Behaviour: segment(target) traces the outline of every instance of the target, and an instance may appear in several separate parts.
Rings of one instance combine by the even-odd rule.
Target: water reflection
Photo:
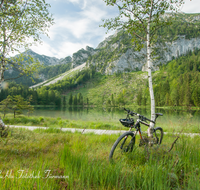
[[[65,119],[81,120],[100,121],[117,121],[121,118],[125,118],[126,116],[126,112],[122,109],[124,108],[108,108],[80,107],[76,107],[56,108],[46,108],[42,107],[44,108],[35,108],[35,111],[31,114],[34,116],[38,116],[53,117],[57,118],[58,117]],[[156,112],[163,113],[163,118],[167,119],[176,118],[180,118],[180,119],[188,116],[188,113],[193,119],[197,119],[200,120],[200,111],[198,110],[189,110],[191,111],[185,110],[165,109],[156,109]],[[141,114],[147,116],[145,117],[150,118],[150,108],[140,108],[136,109],[130,109],[133,111]]]

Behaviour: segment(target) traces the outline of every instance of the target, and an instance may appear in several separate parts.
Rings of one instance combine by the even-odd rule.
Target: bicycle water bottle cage
[[[121,119],[118,121],[122,122],[120,123],[126,127],[130,127],[134,125],[134,120],[132,119],[133,120],[127,119]]]

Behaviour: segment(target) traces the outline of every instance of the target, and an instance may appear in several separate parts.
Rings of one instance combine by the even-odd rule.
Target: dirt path
[[[88,133],[92,133],[100,135],[105,134],[109,135],[114,134],[121,134],[128,131],[123,130],[110,130],[94,129],[86,129],[70,128],[57,128],[55,129],[60,129],[62,131],[69,131],[73,133],[77,132],[81,132],[83,134]],[[25,128],[30,130],[41,129],[45,130],[49,128],[47,127],[30,126],[19,126],[9,125],[10,127],[17,128]],[[200,133],[182,133],[181,135],[185,135],[193,137],[196,136],[200,136]],[[172,134],[172,133],[166,132],[163,133],[166,134]],[[174,135],[179,135],[178,133],[173,133]]]

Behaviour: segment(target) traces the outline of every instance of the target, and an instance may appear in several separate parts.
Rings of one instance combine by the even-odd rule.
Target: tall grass
[[[1,170],[0,177],[0,183],[1,189],[76,189],[74,190],[83,189],[117,189],[139,189],[143,190],[150,189],[160,190],[177,189],[200,189],[200,173],[199,175],[200,159],[199,157],[200,151],[199,145],[200,139],[199,137],[190,138],[192,137],[181,136],[175,145],[172,151],[168,152],[175,137],[169,135],[165,135],[163,143],[160,147],[152,147],[147,149],[143,147],[138,147],[139,138],[136,139],[136,146],[131,154],[124,157],[123,161],[116,163],[109,163],[108,156],[112,145],[119,135],[99,135],[63,132],[59,130],[49,129],[48,131],[44,130],[39,130],[31,131],[19,129],[12,129],[6,141],[1,141],[0,160],[1,158],[0,166]],[[19,171],[24,170],[23,176]],[[50,171],[49,177],[47,171]]]

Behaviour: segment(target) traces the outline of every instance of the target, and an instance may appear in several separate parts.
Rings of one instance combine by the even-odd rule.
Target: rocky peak
[[[72,55],[72,68],[78,67],[77,66],[82,64],[86,62],[90,55],[91,57],[95,52],[95,51],[92,47],[86,46],[86,49],[83,49],[83,48],[78,51]]]
[[[45,65],[55,65],[60,64],[60,59],[54,57],[44,56],[46,55],[41,55],[36,53],[30,49],[26,51],[21,54],[28,55],[32,56],[34,59],[35,59],[41,63],[43,63]]]
[[[72,61],[72,57],[69,56],[65,57],[65,58],[60,60],[60,63],[63,64],[71,63]]]

